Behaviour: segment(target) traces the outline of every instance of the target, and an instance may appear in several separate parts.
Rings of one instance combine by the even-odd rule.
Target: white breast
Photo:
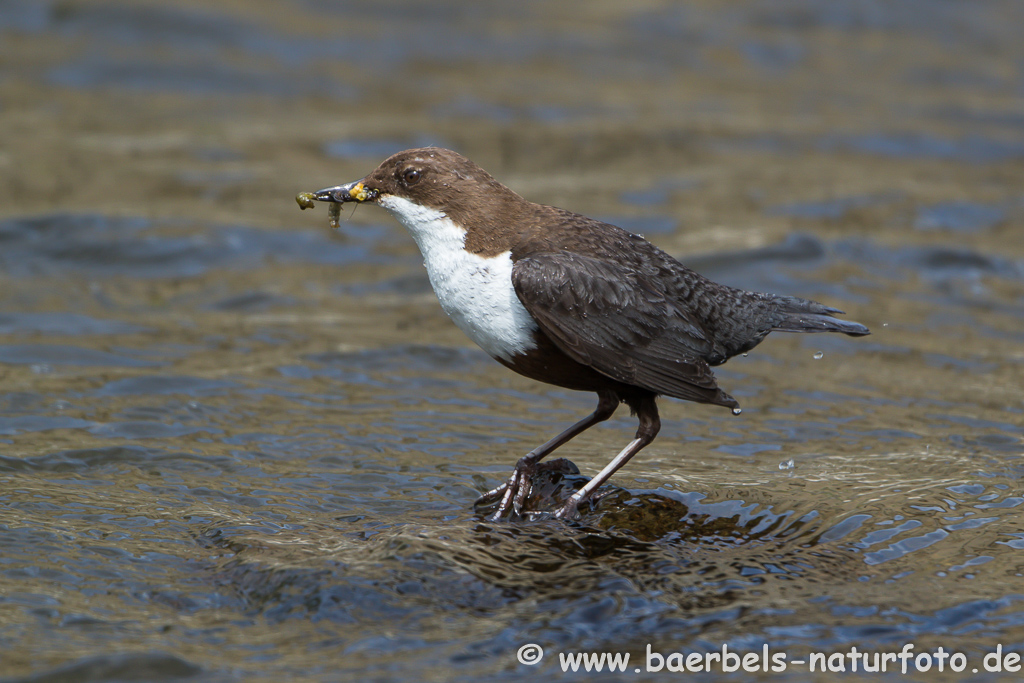
[[[538,327],[514,292],[511,280],[512,262],[510,252],[487,258],[468,252],[464,249],[466,233],[442,212],[421,206],[406,199],[385,194],[378,204],[388,210],[410,232],[420,248],[431,284],[444,310],[457,326],[489,355],[506,360],[535,348],[532,332]]]

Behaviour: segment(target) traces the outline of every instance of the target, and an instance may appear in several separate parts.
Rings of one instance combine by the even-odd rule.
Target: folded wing
[[[737,407],[735,399],[719,389],[710,366],[700,357],[712,353],[712,344],[697,318],[692,313],[667,297],[659,278],[649,276],[625,264],[566,252],[534,253],[516,261],[511,275],[517,296],[542,329],[560,349],[574,360],[618,381],[685,400]]]

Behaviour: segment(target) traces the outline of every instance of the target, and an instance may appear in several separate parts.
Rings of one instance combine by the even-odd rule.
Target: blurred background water
[[[1024,649],[1024,323],[1024,5],[1010,0],[640,2],[330,2],[326,0],[0,0],[0,679],[6,681],[517,680],[527,675],[560,676],[557,652],[697,652],[770,648],[790,654],[947,649],[970,658],[964,674],[929,672],[916,680],[996,680],[980,666],[984,653]],[[471,510],[476,495],[502,481],[518,457],[593,408],[594,398],[515,377],[469,344],[439,311],[411,239],[381,210],[346,210],[340,232],[328,231],[325,211],[298,212],[294,194],[358,178],[395,150],[428,143],[457,148],[521,194],[640,231],[693,268],[728,284],[814,298],[843,309],[874,332],[865,340],[777,335],[718,371],[721,385],[743,403],[744,413],[665,400],[661,437],[612,480],[616,489],[578,523],[489,523]],[[559,451],[591,475],[629,439],[635,427],[624,412]],[[525,643],[541,644],[548,655],[532,668],[515,659]],[[808,680],[806,666],[747,678]],[[580,674],[585,680],[620,680],[616,674]]]

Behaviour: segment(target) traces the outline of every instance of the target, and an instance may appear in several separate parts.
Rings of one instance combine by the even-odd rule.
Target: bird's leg
[[[620,468],[638,452],[653,441],[660,429],[660,419],[653,394],[630,404],[637,414],[639,426],[634,439],[604,468],[585,485],[572,495],[562,508],[555,512],[554,517],[564,519],[573,519],[577,517],[579,504],[586,500]]]
[[[514,515],[521,516],[523,505],[531,490],[531,478],[540,466],[540,461],[553,451],[579,434],[600,422],[607,420],[615,411],[619,403],[618,395],[610,391],[600,391],[598,406],[592,414],[579,421],[555,437],[519,459],[512,474],[507,482],[484,494],[477,499],[475,505],[487,504],[500,497],[500,503],[490,519],[497,521],[511,509]]]

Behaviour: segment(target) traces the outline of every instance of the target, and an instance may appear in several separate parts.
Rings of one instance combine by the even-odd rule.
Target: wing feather
[[[517,296],[542,329],[562,351],[575,360],[615,380],[681,399],[736,407],[737,401],[719,389],[710,365],[701,357],[713,352],[713,344],[695,315],[668,297],[658,278],[622,263],[565,252],[533,253],[517,260],[512,269],[513,284]]]

